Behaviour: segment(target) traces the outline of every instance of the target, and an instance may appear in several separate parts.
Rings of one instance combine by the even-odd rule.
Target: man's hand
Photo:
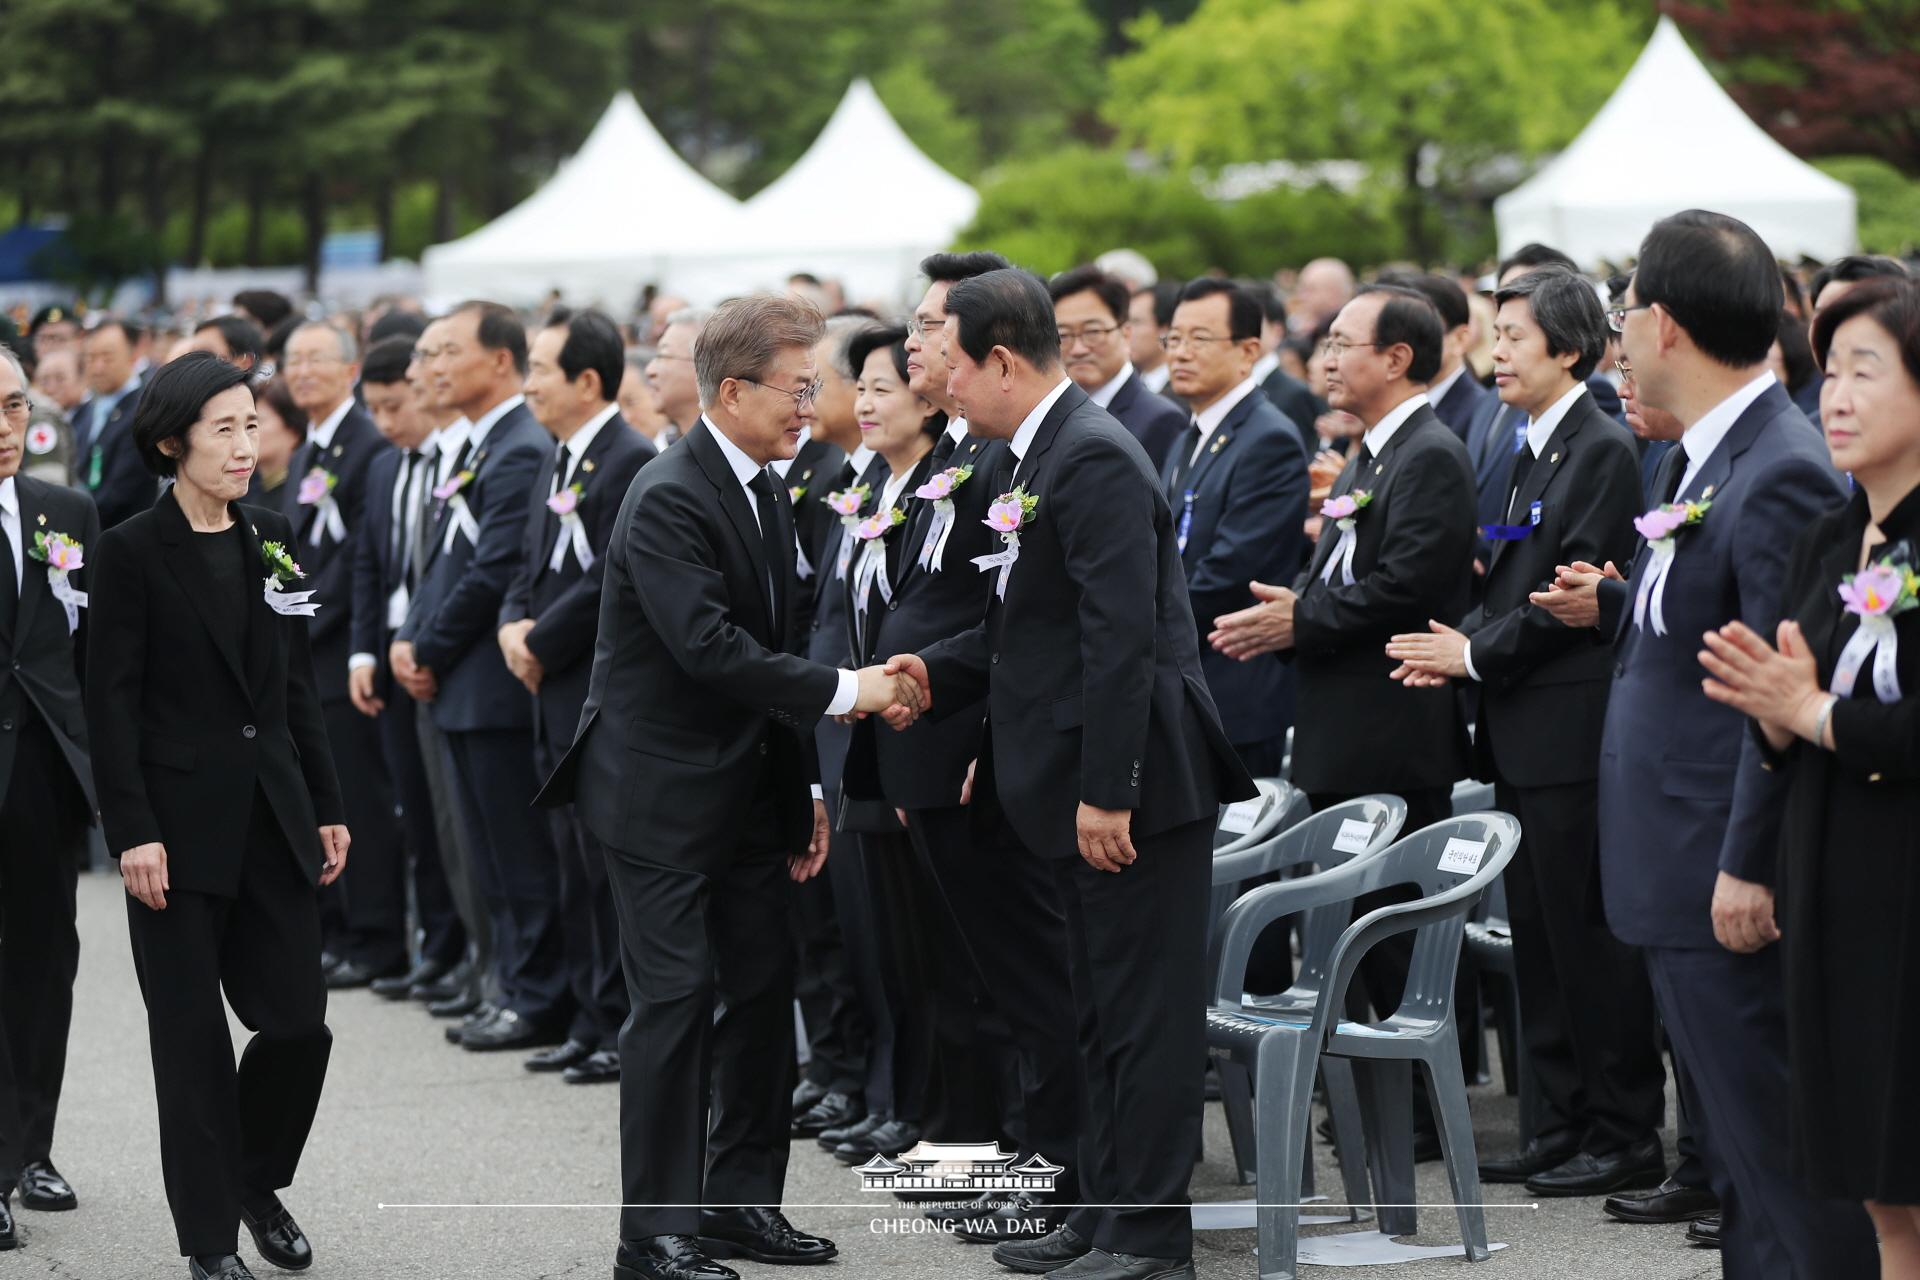
[[[970,804],[972,799],[977,759],[970,760],[961,790],[959,803],[963,806]]]
[[[1079,851],[1084,860],[1097,870],[1116,873],[1136,860],[1137,855],[1130,841],[1131,810],[1108,810],[1095,807],[1083,802],[1078,807],[1076,823]]]
[[[897,731],[909,726],[932,705],[929,674],[924,662],[917,654],[900,654],[892,657],[882,670],[896,680],[897,700],[891,705],[881,709],[884,720]]]
[[[1598,625],[1600,614],[1596,587],[1602,579],[1623,580],[1623,576],[1610,560],[1603,568],[1583,561],[1576,561],[1572,566],[1556,566],[1556,578],[1547,591],[1529,593],[1529,601],[1566,626],[1573,628],[1590,628]]]
[[[1767,886],[1738,878],[1721,870],[1716,881],[1711,907],[1715,936],[1722,946],[1737,953],[1746,954],[1756,952],[1781,938],[1774,916],[1774,895]]]
[[[1411,688],[1444,687],[1451,679],[1468,677],[1465,660],[1467,636],[1434,620],[1429,620],[1430,633],[1399,633],[1391,638],[1385,649],[1386,654],[1400,663],[1390,676]]]
[[[167,854],[163,843],[153,842],[121,852],[119,865],[126,890],[146,906],[157,911],[166,908],[165,892],[170,886],[167,867]]]
[[[816,799],[812,801],[813,807],[812,835],[805,851],[791,856],[789,860],[789,878],[796,883],[808,880],[821,870],[828,855],[830,832],[827,810],[823,800]]]
[[[384,710],[385,702],[374,693],[375,667],[371,665],[363,665],[349,670],[349,688],[350,700],[357,711],[368,717],[375,717]]]
[[[323,868],[319,883],[323,886],[332,884],[345,869],[350,839],[349,829],[344,825],[333,824],[318,827],[318,832],[323,848]]]
[[[1703,681],[1703,691],[1713,700],[1731,706],[1758,722],[1778,749],[1797,732],[1811,739],[1829,694],[1820,685],[1815,660],[1796,621],[1783,618],[1775,632],[1780,646],[1778,651],[1739,619],[1703,636],[1706,648],[1698,658],[1711,677]]]
[[[1291,589],[1256,582],[1250,583],[1251,592],[1260,603],[1238,611],[1215,618],[1216,629],[1210,633],[1209,640],[1215,649],[1230,657],[1243,661],[1262,654],[1293,647],[1293,614],[1296,595]]]
[[[535,625],[534,619],[521,619],[501,626],[498,633],[498,642],[510,671],[532,693],[537,694],[544,675],[543,666],[527,645],[526,638]]]
[[[414,648],[410,641],[395,640],[390,647],[389,656],[390,668],[394,677],[417,702],[430,702],[437,695],[437,681],[430,669],[417,665],[414,656]]]

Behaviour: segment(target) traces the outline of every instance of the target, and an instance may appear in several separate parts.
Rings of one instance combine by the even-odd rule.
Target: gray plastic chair
[[[1308,878],[1265,885],[1236,901],[1221,925],[1214,1006],[1209,1013],[1209,1044],[1217,1055],[1224,1050],[1256,1073],[1258,1242],[1261,1280],[1296,1280],[1301,1159],[1310,1133],[1314,1070],[1331,1062],[1351,1061],[1368,1113],[1366,1144],[1380,1229],[1389,1236],[1414,1233],[1412,1135],[1412,1065],[1418,1061],[1426,1072],[1466,1255],[1471,1262],[1489,1258],[1477,1162],[1454,1025],[1453,990],[1464,922],[1481,895],[1511,860],[1521,832],[1517,820],[1499,812],[1454,817],[1403,838],[1389,849]],[[1290,914],[1350,904],[1366,892],[1413,885],[1423,896],[1373,910],[1345,928],[1334,946],[1310,1010],[1248,1008],[1239,989],[1254,940],[1269,923]],[[1380,1023],[1356,1023],[1341,1016],[1362,956],[1384,939],[1410,930],[1416,937],[1401,1007]],[[1293,990],[1303,997],[1312,978],[1304,973]]]
[[[1385,851],[1399,834],[1406,817],[1406,803],[1397,796],[1372,796],[1350,801],[1305,818],[1278,836],[1268,857],[1271,871],[1320,868],[1321,873]],[[1209,967],[1223,998],[1259,1011],[1310,1012],[1321,988],[1332,952],[1351,915],[1345,909],[1328,909],[1303,912],[1301,956],[1294,985],[1279,994],[1248,998],[1243,990],[1248,955],[1240,954],[1231,973],[1223,972],[1222,931],[1217,927]],[[1214,1052],[1213,1061],[1221,1086],[1222,1102],[1238,1173],[1243,1184],[1257,1181],[1257,1137],[1251,1064]],[[1349,1205],[1359,1205],[1366,1190],[1358,1095],[1346,1063],[1330,1064],[1324,1080]],[[1303,1167],[1303,1188],[1310,1186],[1310,1164]],[[1286,883],[1307,883],[1313,875]],[[1268,886],[1249,891],[1248,898]]]
[[[1217,923],[1233,900],[1241,883],[1272,873],[1285,864],[1276,861],[1282,835],[1311,812],[1308,798],[1290,783],[1274,779],[1257,779],[1258,799],[1240,803],[1258,806],[1247,831],[1240,833],[1228,832],[1224,826],[1216,827],[1209,920]],[[1221,823],[1225,824],[1236,806],[1227,806],[1222,810]]]

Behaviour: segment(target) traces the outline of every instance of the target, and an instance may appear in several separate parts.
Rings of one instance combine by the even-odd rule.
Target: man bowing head
[[[820,1262],[835,1254],[832,1242],[796,1231],[780,1212],[789,1142],[793,981],[785,915],[787,884],[819,872],[829,837],[811,735],[820,716],[888,710],[904,723],[923,705],[918,687],[879,668],[842,672],[791,655],[797,643],[795,533],[786,487],[770,479],[768,463],[794,455],[820,389],[812,352],[824,333],[820,315],[805,301],[763,296],[733,300],[715,312],[694,347],[702,414],[682,442],[638,473],[611,529],[591,679],[573,745],[540,795],[546,805],[574,801],[578,816],[605,846],[632,1011],[620,1034],[623,1205],[616,1280],[727,1280],[736,1274],[710,1258],[739,1255],[770,1263]]]
[[[1063,374],[1054,310],[1046,286],[1027,272],[1004,268],[954,284],[944,334],[952,394],[975,433],[1011,440],[987,518],[999,547],[974,562],[994,578],[986,618],[971,630],[891,663],[931,688],[935,708],[967,708],[986,698],[989,718],[973,791],[979,803],[998,803],[1029,855],[1050,862],[1066,919],[1084,1079],[1099,1081],[1080,1159],[1084,1205],[1044,1239],[1003,1245],[1027,1271],[1045,1263],[1078,1280],[1140,1280],[1192,1276],[1187,1186],[1201,1121],[1201,1083],[1191,1065],[1204,1055],[1204,958],[1212,833],[1220,803],[1255,793],[1229,744],[1200,671],[1197,639],[1171,512],[1140,442]],[[887,711],[890,722],[908,718],[904,707]]]

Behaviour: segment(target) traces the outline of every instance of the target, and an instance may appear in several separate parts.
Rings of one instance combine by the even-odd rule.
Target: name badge
[[[1364,820],[1344,819],[1332,844],[1334,851],[1351,854],[1358,854],[1365,851],[1371,841],[1374,830],[1373,824]]]
[[[1542,517],[1542,501],[1536,500],[1530,505],[1529,521],[1531,525],[1537,526],[1541,523]]]
[[[1460,838],[1450,838],[1447,843],[1437,865],[1437,870],[1455,874],[1472,875],[1479,869],[1487,847],[1487,841],[1472,841]]]

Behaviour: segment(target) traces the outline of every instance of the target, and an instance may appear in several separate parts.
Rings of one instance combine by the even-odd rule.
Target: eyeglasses
[[[1077,341],[1091,347],[1100,345],[1112,334],[1118,332],[1121,326],[1117,325],[1086,324],[1076,329],[1061,328],[1056,331],[1062,348],[1070,347]]]
[[[1191,345],[1198,349],[1199,345],[1213,343],[1232,343],[1237,341],[1231,337],[1217,337],[1204,333],[1186,334],[1176,331],[1170,331],[1162,338],[1162,346],[1169,353],[1180,351]]]
[[[1348,351],[1354,349],[1363,349],[1378,350],[1390,344],[1377,342],[1355,343],[1335,338],[1328,338],[1319,345],[1318,352],[1322,357],[1331,358],[1337,361],[1343,358]]]
[[[16,419],[28,417],[31,411],[31,403],[27,396],[17,393],[6,398],[0,405],[0,413],[4,413],[7,417]]]
[[[1626,316],[1629,312],[1650,309],[1653,304],[1639,304],[1631,306],[1623,305],[1608,308],[1605,313],[1606,320],[1610,330],[1615,333],[1623,333]]]
[[[910,336],[917,337],[925,337],[930,333],[944,330],[945,316],[937,321],[922,321],[920,317],[914,316],[907,321],[906,327]]]
[[[676,361],[693,362],[693,357],[689,356],[683,356],[661,352],[657,352],[653,355],[652,360],[657,361]]]
[[[1613,366],[1622,379],[1627,382],[1631,382],[1633,378],[1633,368],[1625,356],[1619,356],[1613,362]]]
[[[739,378],[735,380],[770,390],[792,399],[798,408],[805,408],[814,404],[823,387],[823,382],[819,380],[796,392],[777,387],[749,378]]]
[[[281,369],[288,371],[300,370],[310,367],[316,368],[347,363],[340,356],[300,356],[283,358],[280,365]]]

